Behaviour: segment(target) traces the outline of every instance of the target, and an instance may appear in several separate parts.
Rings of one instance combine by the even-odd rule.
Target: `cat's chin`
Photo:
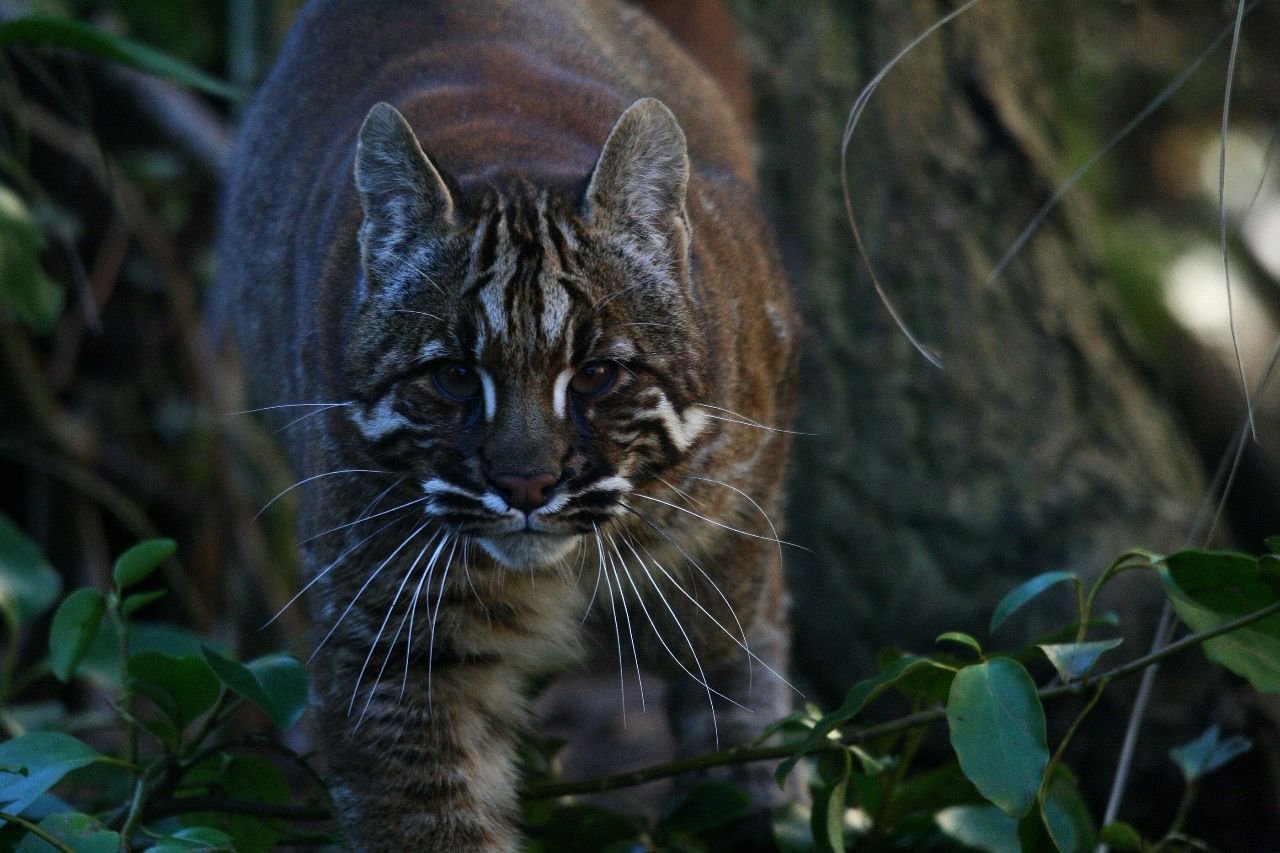
[[[573,549],[578,537],[573,535],[557,535],[524,531],[515,533],[479,538],[479,543],[486,552],[506,568],[529,569],[546,566],[566,556]]]

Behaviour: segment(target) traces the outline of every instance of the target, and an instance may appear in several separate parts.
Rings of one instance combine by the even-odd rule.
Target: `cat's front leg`
[[[313,670],[326,760],[333,783],[332,794],[352,849],[368,853],[415,851],[512,851],[518,848],[516,782],[512,739],[523,723],[524,707],[511,685],[520,679],[492,661],[451,660],[437,650],[428,694],[426,661],[412,660],[402,696],[402,672],[397,665],[379,683],[371,696],[363,689],[351,703],[354,684],[364,660],[364,649],[340,648],[317,657]],[[379,667],[383,656],[379,654],[372,659]]]

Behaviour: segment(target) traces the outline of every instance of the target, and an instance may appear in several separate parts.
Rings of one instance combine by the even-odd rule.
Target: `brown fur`
[[[517,846],[514,743],[527,723],[527,684],[579,655],[579,619],[590,599],[597,626],[625,659],[633,636],[643,662],[673,676],[671,718],[683,753],[741,742],[786,708],[786,690],[738,645],[781,672],[787,651],[781,552],[766,517],[778,518],[792,405],[796,326],[786,282],[756,200],[746,140],[721,92],[698,65],[643,13],[611,0],[450,3],[318,0],[306,8],[245,123],[224,217],[221,283],[255,393],[263,404],[334,403],[288,428],[287,448],[305,485],[300,526],[320,644],[313,665],[316,706],[343,824],[360,850],[509,850]],[[544,514],[522,515],[496,496],[505,477],[544,475],[556,481]],[[441,390],[438,365],[466,362],[486,380],[484,392],[454,400]],[[597,397],[564,390],[566,378],[586,363],[618,365],[612,385]],[[707,688],[755,710],[749,715]]]

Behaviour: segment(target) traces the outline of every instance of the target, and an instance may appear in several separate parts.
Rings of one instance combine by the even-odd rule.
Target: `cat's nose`
[[[496,477],[494,481],[507,504],[524,512],[530,512],[544,505],[547,501],[550,492],[557,482],[557,478],[550,474],[541,473],[526,476],[520,475],[504,475]]]

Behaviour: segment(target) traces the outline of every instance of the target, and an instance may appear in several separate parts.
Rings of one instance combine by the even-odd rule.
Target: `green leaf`
[[[1041,815],[1051,841],[1061,853],[1092,853],[1097,844],[1096,830],[1091,813],[1083,798],[1074,775],[1059,765],[1041,800]]]
[[[1026,581],[1004,596],[995,609],[991,621],[989,631],[993,633],[1015,612],[1048,589],[1062,582],[1070,580],[1079,585],[1079,580],[1073,572],[1055,571],[1041,574]]]
[[[1271,554],[1280,554],[1280,536],[1270,536],[1265,539],[1264,543],[1266,547]]]
[[[148,698],[172,720],[180,731],[212,707],[217,700],[220,690],[220,681],[205,660],[194,656],[175,657],[153,651],[144,651],[130,657],[128,667],[129,675],[137,691]]]
[[[1195,598],[1176,583],[1170,570],[1162,567],[1161,575],[1167,595],[1180,619],[1197,632],[1209,630],[1235,618],[1234,609],[1241,614],[1254,611],[1271,604],[1276,600],[1267,585],[1257,576],[1251,578],[1232,575],[1230,585],[1219,587],[1203,584],[1204,576],[1193,576],[1188,581],[1198,585],[1194,592]],[[1205,642],[1202,648],[1208,657],[1247,679],[1261,692],[1280,693],[1280,614],[1273,615]]]
[[[973,650],[979,657],[983,656],[982,648],[979,642],[972,636],[966,633],[957,631],[949,631],[939,635],[934,642],[952,642],[967,646]]]
[[[40,16],[25,16],[0,25],[0,47],[16,44],[63,47],[104,58],[209,94],[231,100],[243,100],[243,94],[236,88],[152,47],[105,32],[88,24],[71,19]]]
[[[162,598],[167,594],[165,590],[154,590],[149,592],[137,593],[125,597],[121,605],[121,612],[127,617],[149,604]]]
[[[787,777],[803,755],[815,749],[838,727],[852,719],[869,703],[910,673],[927,668],[948,669],[937,662],[924,658],[908,655],[898,659],[877,675],[857,683],[849,690],[843,703],[839,708],[821,718],[793,753],[778,766],[775,777],[780,787],[784,786]]]
[[[98,635],[106,608],[106,601],[101,592],[92,588],[82,588],[74,591],[63,600],[52,621],[49,638],[51,668],[55,676],[64,683],[72,678],[85,654]]]
[[[105,759],[103,755],[72,736],[56,732],[31,732],[0,744],[0,776],[0,810],[12,814],[20,814],[71,771]]]
[[[48,563],[37,544],[25,535],[8,516],[0,513],[0,608],[11,625],[20,626],[46,612],[57,600],[62,588],[61,578]]]
[[[1235,736],[1221,741],[1219,728],[1216,724],[1211,726],[1197,739],[1170,750],[1169,755],[1178,766],[1185,780],[1189,784],[1198,780],[1205,775],[1223,766],[1251,749],[1253,743],[1245,737]]]
[[[279,728],[286,729],[293,725],[306,709],[308,698],[308,680],[305,668],[292,656],[280,653],[265,656],[243,665],[224,656],[205,646],[203,652],[205,659],[218,677],[226,686],[263,709]]]
[[[41,335],[49,332],[61,314],[65,298],[65,290],[47,277],[39,258],[45,247],[45,240],[29,211],[20,198],[6,186],[0,184],[0,303],[31,329]]]
[[[232,839],[226,832],[212,827],[194,826],[188,827],[158,839],[158,844],[150,849],[150,853],[224,853],[224,851],[234,851]]]
[[[816,777],[811,784],[813,805],[810,820],[811,830],[818,849],[824,853],[844,853],[844,819],[849,781],[852,769],[851,755],[846,749],[837,753],[818,756]]]
[[[176,553],[177,543],[170,539],[152,539],[137,544],[126,551],[118,558],[114,566],[113,579],[117,589],[123,590],[142,581]]]
[[[667,802],[655,828],[655,836],[660,839],[675,835],[698,835],[723,826],[749,814],[752,808],[751,798],[740,788],[730,784],[715,782],[708,782],[697,785]]]
[[[120,848],[120,837],[118,833],[108,829],[97,819],[89,815],[71,812],[51,815],[38,822],[38,826],[78,853],[116,853]],[[32,833],[28,833],[15,849],[15,853],[51,853],[55,848]]]
[[[1143,841],[1141,835],[1133,826],[1124,822],[1114,822],[1104,827],[1100,832],[1098,838],[1099,842],[1118,850],[1143,850]]]
[[[1043,644],[1039,646],[1064,682],[1070,682],[1085,677],[1102,654],[1117,647],[1124,641],[1120,638],[1108,640],[1061,644]]]
[[[968,847],[988,853],[1020,853],[1021,849],[1018,837],[1017,821],[993,805],[961,805],[943,809],[934,816],[935,823],[944,834]]]
[[[283,804],[289,801],[289,787],[282,770],[270,761],[256,756],[236,756],[226,760],[223,766],[217,770],[216,783],[229,796],[236,799],[273,804]],[[283,822],[244,815],[228,815],[221,813],[192,813],[183,816],[184,823],[203,827],[225,829],[229,839],[228,848],[243,853],[254,851],[270,851],[276,848],[284,827]]]
[[[130,622],[127,626],[129,652],[155,651],[174,656],[201,655],[202,645],[209,644],[221,649],[214,641],[204,638],[185,628],[163,622]],[[108,620],[89,650],[79,670],[82,677],[90,678],[100,685],[114,689],[122,686],[121,677],[122,663],[119,659],[120,646],[118,629],[113,621]]]
[[[1049,757],[1044,713],[1031,678],[1021,664],[1006,658],[996,658],[987,662],[965,667],[954,678],[947,707],[947,717],[951,741],[963,771],[985,797],[1015,818],[1026,815],[1034,805]]]

